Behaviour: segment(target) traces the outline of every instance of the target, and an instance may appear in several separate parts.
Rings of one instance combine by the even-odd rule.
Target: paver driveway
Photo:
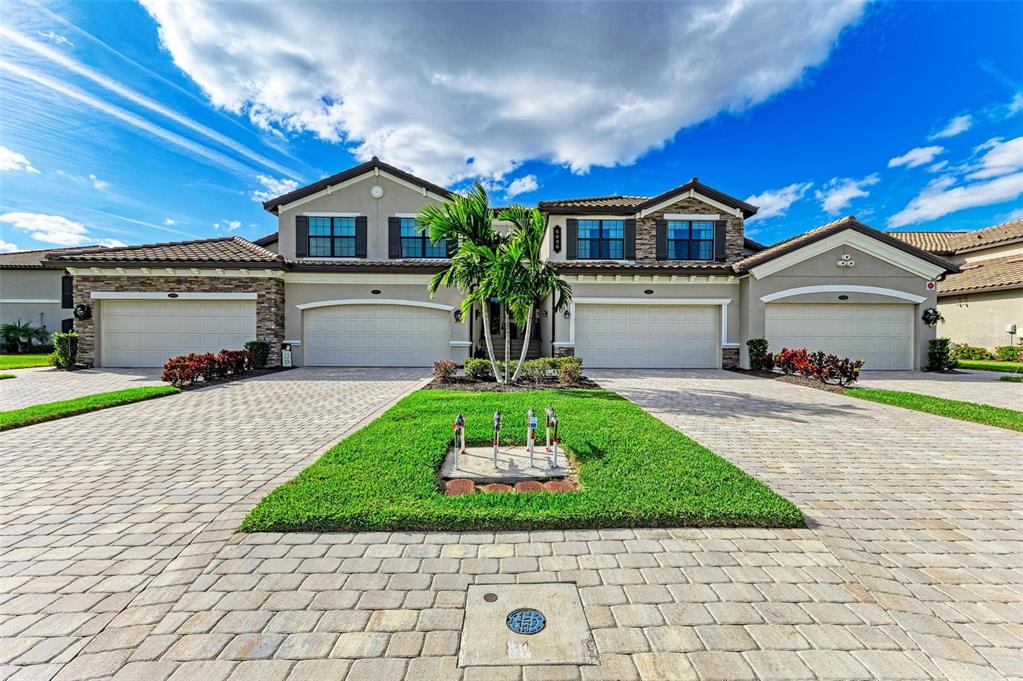
[[[161,385],[160,369],[92,369],[69,372],[59,371],[50,367],[20,369],[8,372],[15,374],[17,378],[0,381],[0,412],[38,404],[66,400],[99,393],[138,387]]]
[[[1022,435],[724,372],[603,372],[598,378],[767,481],[809,511],[812,529],[659,529],[490,533],[235,534],[231,531],[273,477],[289,477],[308,457],[303,448],[308,437],[322,433],[334,410],[367,398],[342,402],[314,388],[298,411],[288,404],[303,393],[295,386],[267,386],[260,401],[233,387],[121,408],[139,416],[162,402],[194,399],[252,425],[242,436],[215,426],[188,425],[177,449],[158,444],[176,427],[156,418],[136,419],[144,427],[112,438],[125,452],[69,469],[77,485],[60,483],[41,456],[10,486],[19,492],[20,519],[4,516],[19,538],[3,571],[2,633],[19,637],[0,648],[14,664],[51,663],[6,673],[129,679],[335,679],[384,681],[582,679],[991,678],[1018,676],[1023,634],[1020,447]],[[456,654],[468,583],[576,582],[602,663],[591,667],[456,668]],[[138,457],[146,463],[123,473],[116,464]],[[140,586],[124,582],[140,571],[155,576]],[[83,485],[109,488],[78,502]],[[46,509],[55,497],[70,508]],[[106,437],[86,427],[96,443]]]
[[[1023,411],[1023,384],[1004,381],[999,381],[1000,377],[1009,375],[1004,373],[980,371],[959,371],[953,374],[938,374],[922,372],[888,372],[874,371],[864,372],[858,385],[862,387],[912,392],[949,399],[980,403]]]

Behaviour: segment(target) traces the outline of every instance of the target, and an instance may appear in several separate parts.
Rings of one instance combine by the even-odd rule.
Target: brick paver
[[[16,374],[16,378],[0,381],[0,411],[17,409],[37,404],[66,400],[99,393],[138,387],[161,385],[159,369],[89,369],[70,372],[59,371],[50,367],[38,367],[3,372]]]
[[[858,385],[863,387],[914,392],[944,398],[985,404],[1023,411],[1023,384],[998,380],[1006,373],[980,371],[959,370],[955,374],[936,374],[920,372],[864,372]]]
[[[1019,678],[1023,644],[1020,435],[726,372],[600,372],[597,378],[767,482],[801,506],[809,515],[809,529],[628,529],[479,533],[233,533],[242,515],[276,479],[287,478],[312,457],[300,446],[310,438],[335,439],[371,394],[378,404],[413,384],[347,386],[354,396],[342,400],[311,371],[269,379],[258,399],[231,386],[130,407],[136,429],[119,426],[117,437],[101,435],[123,418],[81,428],[88,451],[100,452],[88,464],[69,455],[59,472],[46,456],[5,457],[1,493],[16,493],[15,512],[2,516],[6,528],[17,528],[17,541],[3,551],[0,635],[15,635],[0,662],[0,675],[30,673],[42,678],[248,679],[497,680],[562,679]],[[601,659],[597,667],[456,668],[458,644],[469,583],[576,582]],[[182,426],[144,411],[171,400],[196,400]],[[234,427],[204,417],[213,407],[222,410]],[[180,427],[175,449],[160,444]]]

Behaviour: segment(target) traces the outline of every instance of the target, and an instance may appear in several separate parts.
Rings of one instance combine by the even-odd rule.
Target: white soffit
[[[761,279],[798,264],[806,260],[841,246],[849,246],[909,272],[928,280],[934,279],[945,271],[943,268],[852,229],[847,229],[752,268],[750,271],[756,279]]]

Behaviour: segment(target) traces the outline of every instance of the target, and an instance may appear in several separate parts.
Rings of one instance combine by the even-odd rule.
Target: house
[[[73,322],[71,278],[62,263],[50,260],[48,256],[90,252],[101,248],[96,245],[70,248],[23,251],[0,254],[0,324],[25,323],[44,328],[51,332],[71,330]]]
[[[940,335],[951,338],[954,342],[989,348],[1021,342],[1018,335],[1023,334],[1023,220],[1015,220],[976,231],[928,232],[913,231],[891,232],[892,236],[958,264],[960,272],[949,276],[938,285],[938,309],[945,321],[939,329]],[[1014,324],[1018,333],[1014,337],[1005,331]]]
[[[758,209],[694,179],[652,197],[608,196],[540,202],[551,223],[544,248],[574,289],[570,308],[555,314],[552,299],[538,305],[534,338],[525,339],[514,325],[507,330],[533,354],[579,354],[590,367],[719,367],[748,362],[742,355],[746,339],[767,336],[773,348],[804,345],[866,359],[868,368],[919,369],[935,330],[921,322],[922,310],[936,305],[934,281],[958,269],[951,262],[846,217],[766,249],[745,237],[744,224]],[[482,315],[488,315],[494,334],[502,332],[501,301],[491,301],[462,320],[457,290],[442,290],[432,299],[426,290],[430,277],[444,267],[453,244],[434,244],[416,229],[416,214],[425,205],[450,198],[450,191],[375,159],[266,202],[263,207],[278,218],[278,231],[257,243],[231,238],[108,249],[103,252],[54,256],[74,275],[74,300],[91,307],[91,319],[76,322],[84,361],[104,366],[157,366],[172,355],[238,346],[256,336],[269,342],[273,364],[286,346],[299,366],[427,366],[441,357],[460,360],[483,349]]]

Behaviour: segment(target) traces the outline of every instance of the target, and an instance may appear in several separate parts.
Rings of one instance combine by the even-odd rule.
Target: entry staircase
[[[528,345],[526,359],[533,359],[541,357],[541,347],[539,339],[531,339]],[[505,341],[503,336],[491,335],[495,356],[499,360],[504,358],[504,343]],[[522,350],[524,340],[512,338],[510,342],[511,348],[511,356],[514,361],[518,359]]]

